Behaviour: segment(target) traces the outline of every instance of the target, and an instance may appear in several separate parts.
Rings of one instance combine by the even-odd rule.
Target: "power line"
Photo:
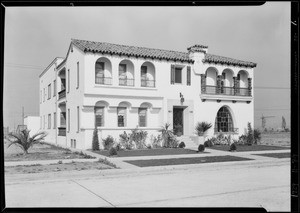
[[[27,69],[31,69],[42,70],[45,68],[39,68],[29,67],[15,66],[9,65],[4,65],[7,67],[16,68]]]
[[[27,64],[23,64],[9,63],[5,63],[6,65],[11,66],[17,66],[32,67],[39,68],[43,68],[43,66],[31,65]]]

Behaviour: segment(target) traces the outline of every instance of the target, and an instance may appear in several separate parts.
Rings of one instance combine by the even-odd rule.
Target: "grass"
[[[198,152],[194,150],[177,148],[158,148],[156,149],[149,149],[131,150],[121,150],[116,153],[118,153],[117,157],[126,157],[145,156],[152,156],[169,155],[173,155],[192,154],[197,154]],[[107,150],[101,150],[99,151],[92,151],[94,152],[104,156],[109,156],[109,154]],[[209,153],[207,152],[201,152],[204,153]]]
[[[255,155],[267,157],[280,158],[290,158],[290,153],[265,153],[261,154],[252,154]]]
[[[237,152],[255,151],[273,150],[282,150],[291,149],[288,147],[273,146],[265,145],[250,145],[252,146],[246,145],[237,145]],[[213,149],[223,151],[229,151],[229,145],[215,145],[211,147],[207,147],[207,149]]]
[[[73,152],[68,149],[55,146],[51,144],[44,143],[40,143],[35,145],[28,150],[29,153],[27,155],[23,155],[23,151],[18,147],[13,145],[12,146],[8,148],[9,143],[5,141],[4,148],[4,157],[5,161],[22,161],[43,160],[64,159],[84,159],[95,158],[81,152]]]
[[[161,166],[175,165],[192,164],[208,163],[221,162],[237,161],[241,161],[252,160],[252,159],[240,157],[225,155],[227,156],[214,156],[202,157],[182,158],[162,159],[141,160],[133,160],[125,161],[125,162],[141,167]]]

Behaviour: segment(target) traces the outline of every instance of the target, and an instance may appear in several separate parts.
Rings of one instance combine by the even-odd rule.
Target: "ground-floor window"
[[[56,112],[54,112],[53,115],[53,120],[54,118],[53,123],[53,128],[55,129],[57,124],[55,123],[57,122],[56,119]]]
[[[215,121],[215,132],[229,132],[233,131],[233,123],[231,114],[228,109],[227,107],[221,107],[218,112]]]
[[[95,107],[95,125],[96,127],[100,127],[104,126],[104,107]]]
[[[118,123],[118,127],[123,127],[125,126],[126,118],[126,107],[118,107],[117,110]]]
[[[48,129],[52,128],[51,127],[51,114],[48,114]]]
[[[138,112],[139,120],[139,126],[142,127],[146,127],[147,123],[146,125],[147,113],[147,108],[139,108]]]

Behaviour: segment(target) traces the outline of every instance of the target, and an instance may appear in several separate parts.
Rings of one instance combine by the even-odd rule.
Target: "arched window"
[[[227,107],[224,106],[220,108],[217,114],[215,121],[215,132],[232,132],[234,131],[233,126],[233,122],[231,114]]]
[[[110,85],[112,84],[112,80],[111,63],[108,58],[102,57],[97,60],[95,64],[95,83],[98,84]]]

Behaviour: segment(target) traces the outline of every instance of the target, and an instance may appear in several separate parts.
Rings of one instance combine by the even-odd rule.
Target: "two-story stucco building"
[[[195,126],[197,122],[205,121],[212,123],[213,128],[209,130],[208,136],[212,136],[220,132],[237,136],[245,133],[248,121],[253,124],[254,113],[253,92],[253,68],[257,67],[255,63],[209,54],[207,46],[197,45],[187,48],[187,52],[182,52],[148,48],[72,39],[67,54],[65,58],[55,58],[51,63],[40,75],[40,110],[41,130],[48,131],[47,141],[63,146],[74,147],[81,149],[91,149],[93,132],[96,125],[98,131],[99,139],[112,135],[117,141],[121,133],[137,128],[148,131],[148,138],[158,134],[158,129],[166,123],[170,123],[176,134],[181,135],[185,138],[195,135]]]

